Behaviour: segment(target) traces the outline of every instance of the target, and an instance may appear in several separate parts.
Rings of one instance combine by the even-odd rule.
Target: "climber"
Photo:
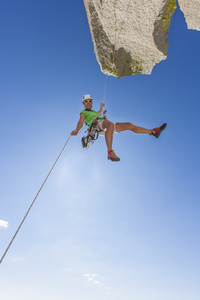
[[[128,130],[138,134],[147,134],[152,135],[157,138],[159,137],[161,132],[166,128],[167,124],[165,122],[162,126],[153,128],[154,129],[148,129],[134,125],[129,122],[123,123],[115,122],[111,122],[107,119],[100,117],[103,111],[105,104],[101,103],[99,112],[92,110],[92,105],[93,101],[91,95],[85,94],[82,99],[82,102],[85,108],[85,110],[80,111],[80,118],[77,125],[76,129],[71,132],[71,136],[76,136],[83,125],[84,121],[87,125],[91,126],[93,120],[96,119],[98,128],[100,132],[99,134],[105,136],[106,145],[107,145],[108,154],[107,159],[113,161],[119,161],[120,159],[115,153],[112,147],[113,137],[113,133],[117,133]]]

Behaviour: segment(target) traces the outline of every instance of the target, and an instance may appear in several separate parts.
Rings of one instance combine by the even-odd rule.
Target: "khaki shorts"
[[[105,136],[105,133],[106,129],[103,129],[102,125],[104,120],[99,119],[97,122],[97,124],[99,128],[101,131],[99,133],[100,136]],[[114,127],[113,132],[114,133],[118,133],[116,129],[116,124],[119,122],[113,122]]]

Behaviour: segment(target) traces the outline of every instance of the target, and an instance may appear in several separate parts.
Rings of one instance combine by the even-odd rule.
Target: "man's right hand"
[[[73,130],[71,133],[72,136],[75,136],[79,133],[78,132],[77,130]]]

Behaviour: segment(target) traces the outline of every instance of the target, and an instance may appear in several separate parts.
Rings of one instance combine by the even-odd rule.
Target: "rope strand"
[[[35,197],[27,211],[25,215],[18,228],[10,242],[5,251],[3,255],[0,260],[0,264],[1,264],[8,251],[17,235],[24,222],[28,215],[37,198],[45,184],[47,180],[54,168],[64,150],[71,136],[72,135],[70,135],[66,142],[57,158],[49,172],[40,188],[37,193]],[[104,98],[103,103],[105,103],[106,88],[107,80],[107,74],[106,76],[105,83],[104,94]],[[86,125],[77,133],[79,133],[85,129],[88,125]],[[91,124],[94,119],[93,119],[90,122]]]
[[[107,74],[106,77],[105,82],[104,95],[103,104],[105,104],[105,98],[106,92],[107,78]]]
[[[0,265],[1,264],[4,258],[13,242],[18,233],[24,222],[30,211],[38,196],[45,184],[47,180],[55,166],[60,157],[64,150],[71,136],[71,134],[68,139],[62,149],[56,160],[53,165],[49,172],[40,188],[37,193],[29,208],[20,224],[18,228],[10,242],[3,255],[0,261]]]

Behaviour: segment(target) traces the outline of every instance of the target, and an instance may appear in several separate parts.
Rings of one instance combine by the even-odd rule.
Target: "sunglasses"
[[[91,102],[93,101],[91,100],[85,100],[84,103]]]

